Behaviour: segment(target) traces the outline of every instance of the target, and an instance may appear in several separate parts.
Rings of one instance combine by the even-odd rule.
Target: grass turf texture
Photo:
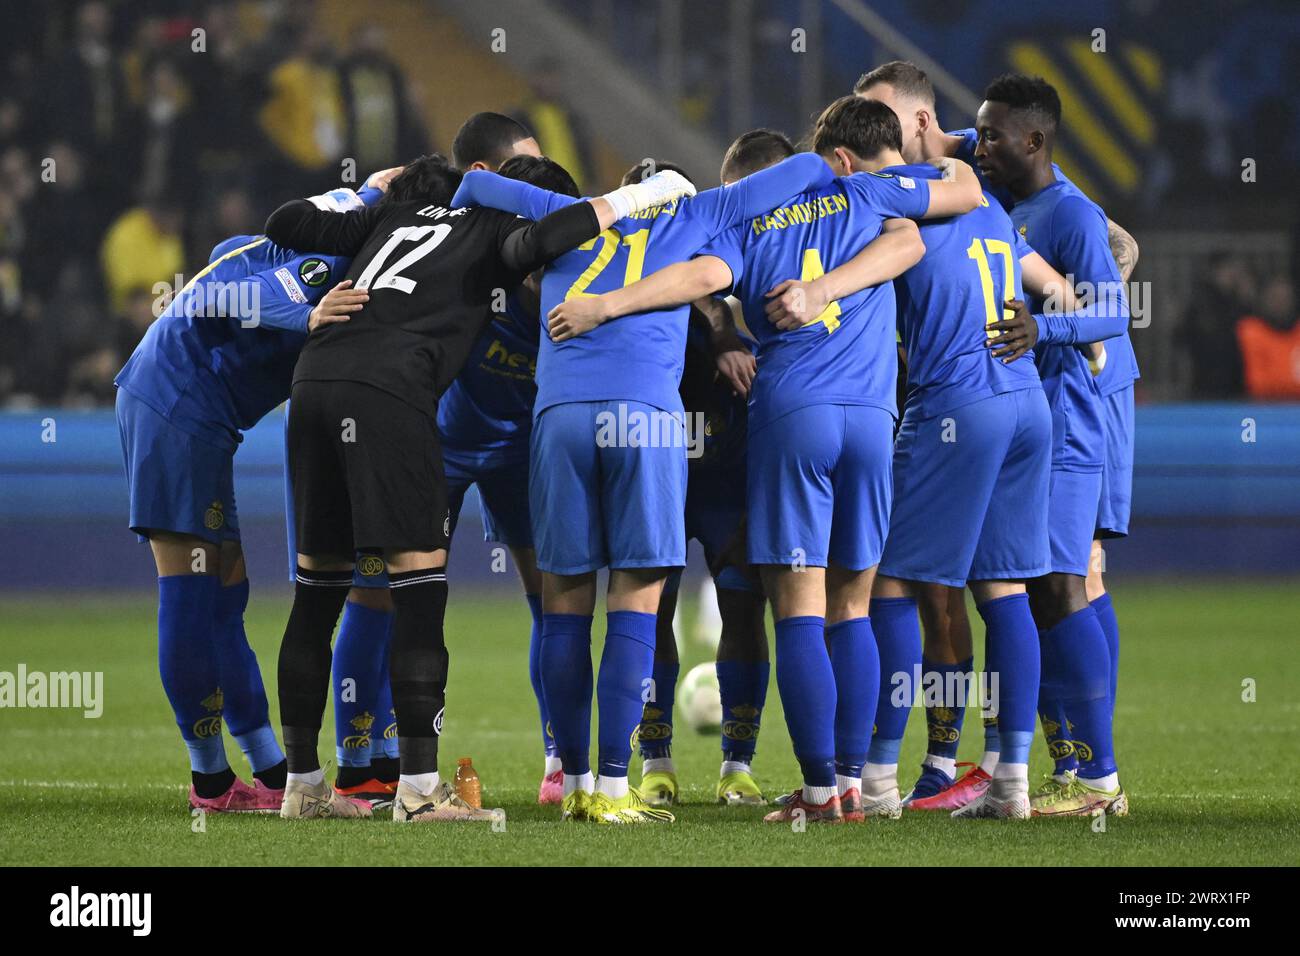
[[[760,824],[760,808],[721,808],[712,803],[719,757],[717,738],[679,730],[674,749],[686,801],[674,827],[601,828],[560,823],[557,810],[534,803],[542,763],[535,707],[527,677],[527,608],[515,592],[454,596],[447,616],[452,672],[442,753],[444,771],[454,772],[456,756],[471,754],[485,786],[485,805],[504,807],[509,818],[503,833],[478,825],[393,826],[390,820],[285,822],[273,817],[208,816],[205,832],[194,832],[185,799],[186,756],[158,680],[152,597],[43,597],[0,600],[0,671],[103,670],[105,707],[99,720],[66,710],[0,710],[0,863],[67,865],[369,864],[900,865],[1008,864],[1165,865],[1293,864],[1300,855],[1300,834],[1290,758],[1300,718],[1300,680],[1294,652],[1297,601],[1294,582],[1221,584],[1178,582],[1119,585],[1114,592],[1124,639],[1116,743],[1134,814],[1095,833],[1089,819],[1021,823],[954,821],[941,814],[905,814],[903,820],[806,830]],[[773,685],[755,768],[769,798],[796,783],[797,772]],[[272,695],[278,643],[288,600],[256,589],[246,622]],[[925,740],[923,712],[913,712],[899,774],[905,787],[914,780]],[[977,713],[968,713],[960,757],[977,760],[983,737]],[[332,717],[326,716],[321,765],[332,767]],[[1032,757],[1031,779],[1049,769],[1040,739]],[[708,657],[705,648],[690,644],[682,670]],[[248,779],[247,764],[228,739],[232,768]],[[1257,681],[1257,702],[1242,702],[1245,678]],[[972,612],[978,652],[983,628]]]

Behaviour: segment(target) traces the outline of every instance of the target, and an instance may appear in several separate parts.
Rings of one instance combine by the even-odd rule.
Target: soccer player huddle
[[[875,68],[818,116],[804,152],[769,128],[742,134],[721,158],[721,188],[698,191],[680,166],[646,160],[609,193],[589,200],[521,125],[494,112],[473,115],[455,137],[451,161],[433,154],[372,175],[363,187],[286,203],[268,218],[265,235],[231,237],[169,305],[115,381],[134,532],[150,540],[159,576],[159,670],[192,764],[191,806],[215,812],[278,812],[282,818],[367,817],[389,806],[397,822],[494,821],[498,813],[466,802],[438,766],[451,649],[472,669],[472,634],[444,636],[448,550],[467,488],[478,486],[486,538],[510,549],[533,620],[527,658],[546,753],[538,802],[558,805],[563,820],[609,825],[673,823],[679,788],[671,752],[678,651],[671,626],[688,537],[701,543],[723,617],[716,669],[723,710],[718,802],[766,805],[752,766],[770,674],[767,608],[775,623],[775,678],[802,781],[764,820],[837,823],[932,809],[992,819],[1128,812],[1111,743],[1119,628],[1100,579],[1100,539],[1126,534],[1132,461],[1134,362],[1124,286],[1137,246],[1051,162],[1061,100],[1043,79],[1008,73],[989,84],[974,129],[944,133],[926,74],[908,62]],[[242,622],[248,600],[233,489],[233,457],[244,430],[289,398],[286,443],[295,592],[278,658],[279,740]],[[984,757],[959,775],[956,754],[973,671],[965,587],[985,624]],[[902,798],[897,760],[919,679],[942,692],[925,696],[929,743],[919,779]],[[332,690],[339,771],[331,784],[318,762],[319,729]],[[1031,791],[1027,762],[1037,716],[1057,766]],[[599,570],[608,568],[604,649],[594,673],[591,642]],[[223,721],[250,762],[253,785],[239,779],[224,756]],[[643,758],[640,788],[628,785],[634,748]],[[594,697],[597,731],[595,772],[590,741]]]

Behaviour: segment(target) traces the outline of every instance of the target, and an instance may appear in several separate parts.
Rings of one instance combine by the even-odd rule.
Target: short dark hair
[[[1061,118],[1061,105],[1060,98],[1055,88],[1043,78],[1019,73],[1005,73],[993,80],[984,91],[984,100],[1006,104],[1013,113],[1022,115],[1053,131],[1059,126]]]
[[[729,146],[723,158],[721,169],[721,180],[726,181],[738,179],[776,163],[795,154],[795,148],[789,139],[781,132],[766,128],[760,128],[742,134]]]
[[[531,138],[532,134],[521,123],[510,117],[496,112],[482,112],[472,115],[458,130],[452,145],[452,157],[456,166],[464,170],[477,161],[495,169],[515,154],[513,147],[520,140]]]
[[[877,67],[865,73],[858,79],[853,88],[855,94],[864,92],[873,86],[881,84],[888,84],[903,95],[922,100],[933,107],[935,103],[935,95],[933,87],[926,73],[914,64],[908,61],[894,60]]]
[[[447,207],[450,203],[464,176],[445,156],[436,153],[421,156],[405,165],[402,172],[391,181],[381,203],[385,204],[412,201],[427,202]]]
[[[848,95],[836,100],[823,111],[816,121],[812,136],[812,147],[815,152],[824,155],[840,147],[847,148],[863,159],[871,159],[885,149],[891,148],[900,151],[902,147],[901,127],[897,116],[891,108],[877,101],[865,99],[854,95]]]
[[[670,170],[678,173],[694,185],[694,180],[682,167],[669,161],[647,158],[634,166],[626,172],[622,178],[620,185],[628,185],[641,182],[650,176],[665,170]]]
[[[506,160],[497,171],[501,176],[522,181],[553,192],[579,198],[580,192],[573,178],[560,164],[549,158],[518,155]]]

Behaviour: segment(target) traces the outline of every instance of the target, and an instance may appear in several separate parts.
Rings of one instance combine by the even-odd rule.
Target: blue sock
[[[1110,657],[1110,669],[1109,690],[1111,710],[1113,716],[1117,691],[1119,656],[1119,625],[1110,594],[1107,592],[1091,602],[1106,639]]]
[[[529,648],[529,675],[538,708],[545,756],[555,756],[555,743],[551,735],[549,718],[542,686],[540,661],[542,630],[542,603],[540,594],[525,594],[531,616],[531,626]]]
[[[1094,610],[1089,606],[1070,615],[1041,636],[1043,685],[1052,685],[1064,708],[1071,739],[1079,761],[1078,772],[1080,777],[1095,779],[1115,772],[1108,684],[1110,669],[1106,640]]]
[[[675,689],[680,669],[679,662],[654,661],[652,675],[654,683],[654,698],[645,702],[641,717],[639,736],[640,751],[643,759],[661,759],[670,757],[673,733],[673,710],[675,698]]]
[[[618,777],[627,775],[631,754],[631,739],[641,720],[645,683],[653,674],[657,615],[630,611],[607,612],[607,631],[597,679],[598,731],[598,772],[600,777]]]
[[[379,691],[375,705],[376,725],[372,728],[371,747],[371,758],[383,757],[395,760],[399,758],[399,745],[396,722],[390,679],[390,652],[393,630],[394,617],[389,613],[387,627],[385,632]]]
[[[591,659],[591,639],[592,615],[547,614],[543,615],[539,665],[554,741],[566,775],[580,775],[590,772],[590,729],[593,683]]]
[[[875,598],[870,603],[870,614],[877,643],[881,674],[875,720],[875,728],[868,756],[869,763],[884,764],[897,763],[916,688],[914,681],[922,661],[922,645],[916,600],[912,598]],[[901,681],[901,688],[910,692],[896,705],[893,699]]]
[[[956,760],[965,711],[964,705],[966,689],[971,687],[970,675],[973,671],[973,657],[957,663],[943,663],[932,661],[922,656],[923,680],[938,680],[943,692],[943,700],[937,704],[926,704],[925,709],[928,741],[927,754],[943,758]],[[950,696],[949,690],[955,691]]]
[[[776,668],[777,682],[794,751],[800,764],[804,785],[823,787],[835,786],[835,729],[837,706],[836,679],[826,647],[824,616],[799,616],[779,620],[775,626]]]
[[[221,730],[222,712],[222,694],[220,688],[220,668],[215,638],[217,593],[220,588],[218,579],[211,575],[185,574],[159,577],[158,646],[159,668],[163,686],[190,756],[191,770],[200,773],[215,773],[228,769]]]
[[[333,695],[338,766],[368,767],[373,753],[372,741],[382,730],[384,724],[377,710],[380,687],[385,681],[383,672],[384,648],[391,615],[387,612],[349,601],[344,606],[333,653],[331,679]]]
[[[268,701],[256,656],[248,643],[243,618],[249,596],[249,583],[247,579],[238,584],[217,589],[215,633],[225,721],[228,729],[248,761],[254,773],[273,767],[283,761],[285,757],[269,721]]]
[[[997,723],[1001,761],[1028,764],[1029,751],[1033,736],[1040,678],[1040,650],[1038,634],[1026,594],[1020,593],[999,598],[977,606],[986,626],[986,671],[989,691],[997,705]]]
[[[722,760],[752,764],[756,751],[756,746],[770,675],[770,663],[733,660],[717,661],[716,667],[723,710],[722,739]]]
[[[835,742],[835,769],[837,774],[852,778],[859,778],[869,750],[875,713],[878,703],[880,679],[880,663],[877,645],[870,617],[864,617],[839,622],[826,628],[830,659],[836,687]]]

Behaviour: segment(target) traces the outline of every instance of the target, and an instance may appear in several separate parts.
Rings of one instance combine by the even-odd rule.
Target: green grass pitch
[[[516,591],[453,595],[447,626],[452,670],[443,747],[443,769],[454,769],[456,756],[471,755],[484,781],[485,803],[507,811],[505,831],[467,825],[394,826],[387,819],[288,823],[273,817],[208,817],[203,832],[194,832],[185,798],[186,758],[157,677],[152,596],[3,598],[0,603],[0,670],[103,670],[105,711],[99,720],[60,710],[1,710],[0,720],[0,863],[65,865],[380,864],[885,865],[983,864],[1184,865],[1293,864],[1300,856],[1300,817],[1292,781],[1300,721],[1300,667],[1295,653],[1299,604],[1295,582],[1221,583],[1195,582],[1117,584],[1114,590],[1124,640],[1116,739],[1133,815],[1096,831],[1090,820],[968,823],[928,814],[800,833],[760,823],[761,810],[720,808],[710,802],[719,759],[716,738],[680,732],[675,747],[686,802],[674,827],[605,828],[561,824],[556,810],[534,804],[541,763],[535,708],[526,674],[527,610]],[[794,784],[797,775],[774,686],[764,718],[755,770],[770,797]],[[269,686],[273,684],[277,646],[288,603],[255,588],[247,625]],[[924,716],[914,711],[900,770],[904,787],[912,782],[924,743]],[[978,718],[969,718],[961,758],[976,759],[981,745]],[[1048,763],[1040,741],[1035,747],[1031,777],[1045,772]],[[332,731],[322,733],[322,761],[332,767]],[[706,658],[704,648],[692,646],[682,669]],[[248,777],[242,755],[230,744],[232,766]],[[1243,680],[1255,681],[1255,702],[1243,702]],[[977,650],[983,630],[975,617]]]

